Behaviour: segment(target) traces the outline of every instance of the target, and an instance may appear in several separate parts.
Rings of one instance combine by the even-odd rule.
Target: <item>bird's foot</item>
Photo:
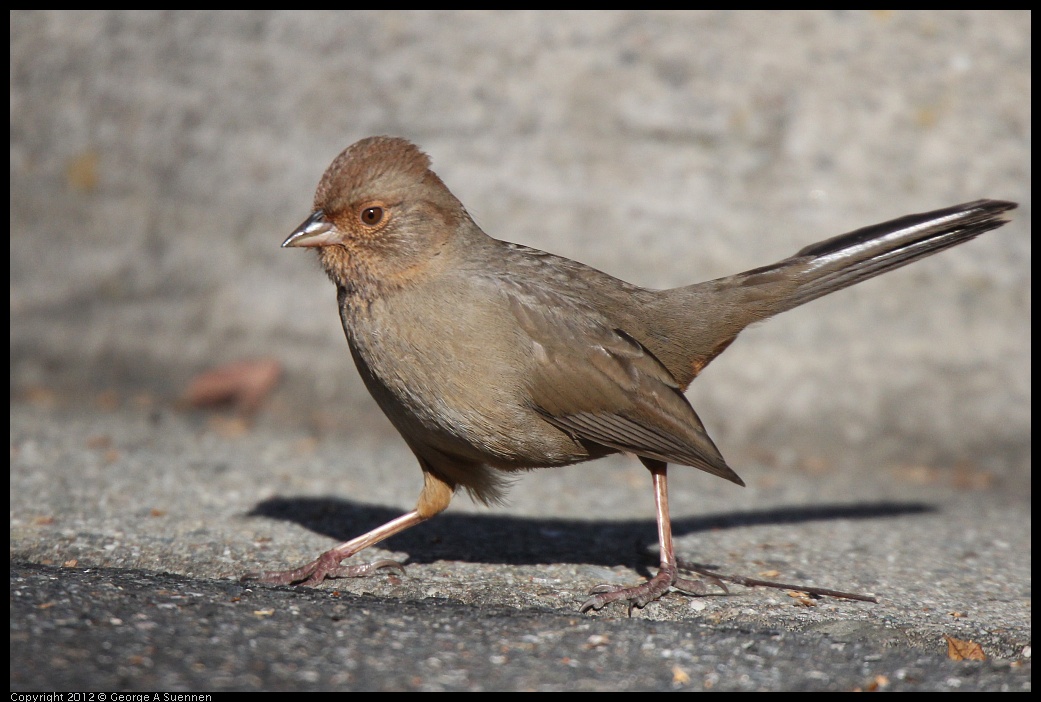
[[[378,570],[385,568],[393,568],[404,574],[404,567],[396,561],[386,559],[367,564],[343,566],[339,564],[346,556],[335,548],[324,553],[315,560],[300,568],[282,571],[269,571],[245,574],[241,581],[254,581],[277,585],[293,585],[316,586],[327,578],[347,578],[368,577]]]
[[[662,563],[656,575],[643,584],[630,587],[622,587],[604,584],[594,587],[590,592],[593,596],[582,604],[580,611],[598,610],[610,603],[621,601],[628,603],[628,613],[630,617],[634,608],[642,608],[647,604],[660,598],[672,588],[691,595],[709,595],[709,585],[715,585],[727,592],[725,585],[716,578],[710,578],[706,581],[678,577],[676,565]]]
[[[580,611],[598,610],[610,603],[618,601],[624,601],[628,603],[628,613],[630,617],[634,607],[641,608],[647,604],[658,599],[668,591],[677,578],[677,571],[675,566],[663,563],[656,575],[643,584],[629,587],[622,587],[604,584],[595,587],[589,592],[594,596],[585,601],[581,606]]]

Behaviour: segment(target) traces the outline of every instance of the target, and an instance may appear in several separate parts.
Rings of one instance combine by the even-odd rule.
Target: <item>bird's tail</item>
[[[658,306],[657,327],[646,331],[640,338],[664,364],[684,388],[749,325],[836,291],[972,239],[1007,222],[1003,214],[1016,207],[1016,203],[994,200],[977,201],[920,214],[910,215],[853,231],[806,247],[790,257],[773,264],[704,283],[661,291],[651,304]]]
[[[795,286],[787,294],[777,298],[778,305],[770,314],[778,313],[970,240],[1007,222],[1002,213],[1017,207],[1016,203],[993,200],[979,200],[930,212],[910,215],[853,231],[806,247],[791,257],[772,265],[740,274],[743,284],[755,286],[757,279],[771,277],[779,271]]]

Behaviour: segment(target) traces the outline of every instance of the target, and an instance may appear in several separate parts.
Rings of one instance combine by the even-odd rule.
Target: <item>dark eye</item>
[[[371,206],[362,210],[360,217],[362,223],[368,226],[374,226],[380,223],[384,217],[384,208],[377,206]]]

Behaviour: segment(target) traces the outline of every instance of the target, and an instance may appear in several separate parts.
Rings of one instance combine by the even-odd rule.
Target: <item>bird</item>
[[[866,227],[810,245],[776,263],[707,282],[660,290],[636,286],[576,261],[488,236],[431,168],[431,158],[403,137],[377,136],[359,140],[337,156],[320,179],[310,216],[283,241],[283,248],[312,248],[336,289],[340,316],[350,351],[364,385],[417,458],[424,482],[414,509],[328,551],[299,568],[246,574],[245,579],[280,585],[317,585],[327,578],[367,576],[383,568],[403,568],[393,560],[346,566],[344,560],[445,510],[460,487],[485,505],[502,501],[510,476],[520,470],[566,466],[616,453],[634,455],[650,472],[655,501],[660,553],[658,571],[646,581],[632,586],[599,585],[579,610],[597,610],[615,602],[641,608],[672,590],[704,595],[706,583],[680,575],[672,539],[667,480],[669,464],[688,465],[742,486],[744,482],[725,460],[684,393],[693,380],[751,324],[972,239],[1004,224],[1017,203],[983,199]]]

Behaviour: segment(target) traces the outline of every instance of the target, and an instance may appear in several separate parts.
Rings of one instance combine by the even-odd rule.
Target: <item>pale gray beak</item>
[[[282,243],[282,247],[318,247],[341,242],[341,236],[333,224],[326,220],[324,210],[317,210],[292,232],[290,236]]]

